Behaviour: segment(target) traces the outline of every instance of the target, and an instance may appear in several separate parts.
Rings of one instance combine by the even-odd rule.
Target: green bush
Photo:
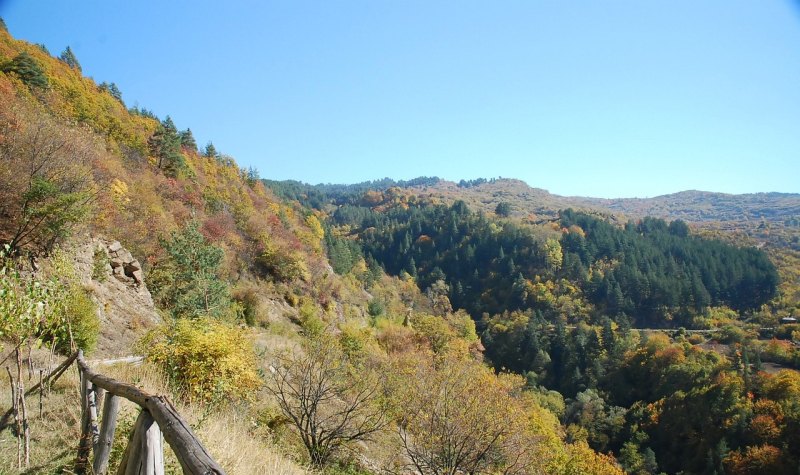
[[[87,353],[91,352],[96,346],[100,328],[96,305],[85,290],[75,284],[64,290],[61,310],[64,320],[68,324],[56,327],[52,335],[56,345],[56,349],[64,353],[70,352],[70,332],[76,346]]]
[[[101,247],[94,249],[93,258],[92,279],[101,282],[105,282],[107,278],[110,263],[110,259],[106,251]]]
[[[374,298],[368,302],[368,312],[370,316],[375,317],[383,315],[385,312],[385,305],[380,299]]]
[[[306,336],[310,338],[314,338],[317,337],[323,333],[325,329],[325,323],[319,316],[317,308],[311,302],[307,301],[301,304],[299,312],[300,324]]]
[[[233,293],[233,299],[241,308],[241,315],[245,322],[249,326],[256,326],[258,314],[258,305],[259,301],[258,296],[257,289],[252,287],[241,289],[239,289]]]
[[[0,338],[17,344],[30,339],[42,342],[52,342],[60,353],[72,352],[72,341],[78,347],[89,353],[95,346],[99,332],[99,322],[95,305],[88,294],[79,284],[69,257],[62,251],[56,250],[48,260],[42,262],[44,270],[37,278],[20,273],[16,268],[16,262],[3,256],[0,251]]]

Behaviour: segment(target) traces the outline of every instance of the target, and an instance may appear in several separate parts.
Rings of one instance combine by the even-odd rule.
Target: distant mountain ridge
[[[515,214],[555,215],[558,210],[572,207],[615,214],[622,214],[629,218],[641,218],[645,216],[652,216],[670,220],[679,219],[690,222],[767,220],[773,222],[782,222],[800,219],[800,194],[771,192],[766,193],[732,194],[691,190],[648,198],[616,198],[612,199],[557,195],[543,189],[531,187],[521,180],[503,178],[488,181],[472,186],[462,186],[453,182],[442,180],[435,184],[416,188],[448,200],[462,199],[477,209],[490,213],[501,201],[510,203]]]
[[[761,219],[772,221],[796,220],[800,215],[800,194],[771,192],[767,193],[733,194],[689,190],[676,193],[649,198],[602,199],[598,198],[576,198],[576,201],[621,212],[627,215],[636,216],[648,215],[695,222]]]
[[[455,182],[433,177],[421,177],[409,180],[393,180],[388,178],[352,184],[324,184],[312,185],[290,180],[284,181],[264,180],[268,187],[279,190],[279,195],[287,199],[312,200],[316,208],[325,200],[322,195],[327,195],[333,202],[344,202],[348,196],[357,196],[369,190],[382,191],[395,187],[408,190],[415,194],[450,203],[459,200],[465,201],[473,210],[493,213],[498,203],[504,202],[512,205],[512,214],[519,217],[534,215],[541,219],[554,219],[560,209],[574,208],[637,219],[649,216],[670,220],[679,219],[693,223],[720,222],[744,222],[758,220],[796,225],[800,223],[788,222],[800,220],[800,194],[773,192],[738,194],[690,190],[648,198],[602,198],[558,195],[541,188],[531,187],[522,180],[509,178],[483,179]]]

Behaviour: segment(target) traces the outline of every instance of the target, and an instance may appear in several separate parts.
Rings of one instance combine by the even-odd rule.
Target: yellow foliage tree
[[[548,457],[540,441],[543,436],[551,441],[555,440],[555,425],[536,425],[537,419],[528,409],[531,400],[522,401],[512,396],[518,379],[497,378],[489,368],[471,360],[451,357],[433,358],[422,356],[405,360],[393,373],[406,376],[396,382],[395,395],[401,407],[398,411],[398,431],[403,457],[394,462],[395,468],[405,473],[454,475],[458,473],[485,474],[499,473],[519,474],[543,471]]]
[[[148,334],[140,343],[140,348],[148,358],[163,369],[171,381],[183,394],[189,400],[207,404],[219,402],[224,397],[231,397],[235,399],[253,399],[256,390],[263,385],[256,368],[256,358],[252,344],[245,330],[211,319],[201,319],[197,320],[179,319],[174,324],[164,326]]]

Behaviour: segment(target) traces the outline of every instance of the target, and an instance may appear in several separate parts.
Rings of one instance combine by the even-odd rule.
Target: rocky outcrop
[[[138,260],[117,241],[110,241],[99,238],[87,239],[74,249],[75,267],[84,287],[88,290],[96,304],[101,325],[96,354],[106,357],[128,355],[132,353],[135,342],[149,330],[162,322],[146,284],[142,267]]]
[[[109,262],[111,267],[113,276],[118,280],[127,283],[132,281],[138,285],[142,284],[144,279],[141,264],[132,255],[129,251],[122,247],[118,241],[114,241],[106,246],[106,251],[110,258]]]

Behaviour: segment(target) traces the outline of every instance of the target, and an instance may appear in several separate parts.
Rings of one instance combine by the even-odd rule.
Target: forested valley
[[[427,185],[436,185],[436,178],[414,187],[374,182],[326,196],[326,186],[289,189],[276,182],[269,184],[280,194],[306,206],[330,210],[327,252],[335,271],[346,274],[362,256],[369,266],[417,283],[431,299],[436,312],[466,311],[475,322],[487,357],[497,371],[524,375],[529,386],[545,394],[556,394],[564,401],[556,408],[571,440],[587,440],[595,450],[613,453],[629,473],[791,473],[798,464],[795,435],[798,419],[788,424],[784,410],[796,406],[789,394],[778,396],[773,388],[777,378],[796,378],[797,372],[786,370],[775,377],[763,371],[766,363],[797,369],[800,360],[791,340],[798,337],[796,324],[777,326],[779,273],[765,251],[702,235],[681,220],[643,219],[623,221],[610,214],[564,209],[542,223],[509,218],[508,204],[498,203],[494,213],[474,212],[457,198],[451,205],[432,198]],[[763,438],[764,424],[775,429],[770,440]],[[780,408],[769,415],[765,407]]]

